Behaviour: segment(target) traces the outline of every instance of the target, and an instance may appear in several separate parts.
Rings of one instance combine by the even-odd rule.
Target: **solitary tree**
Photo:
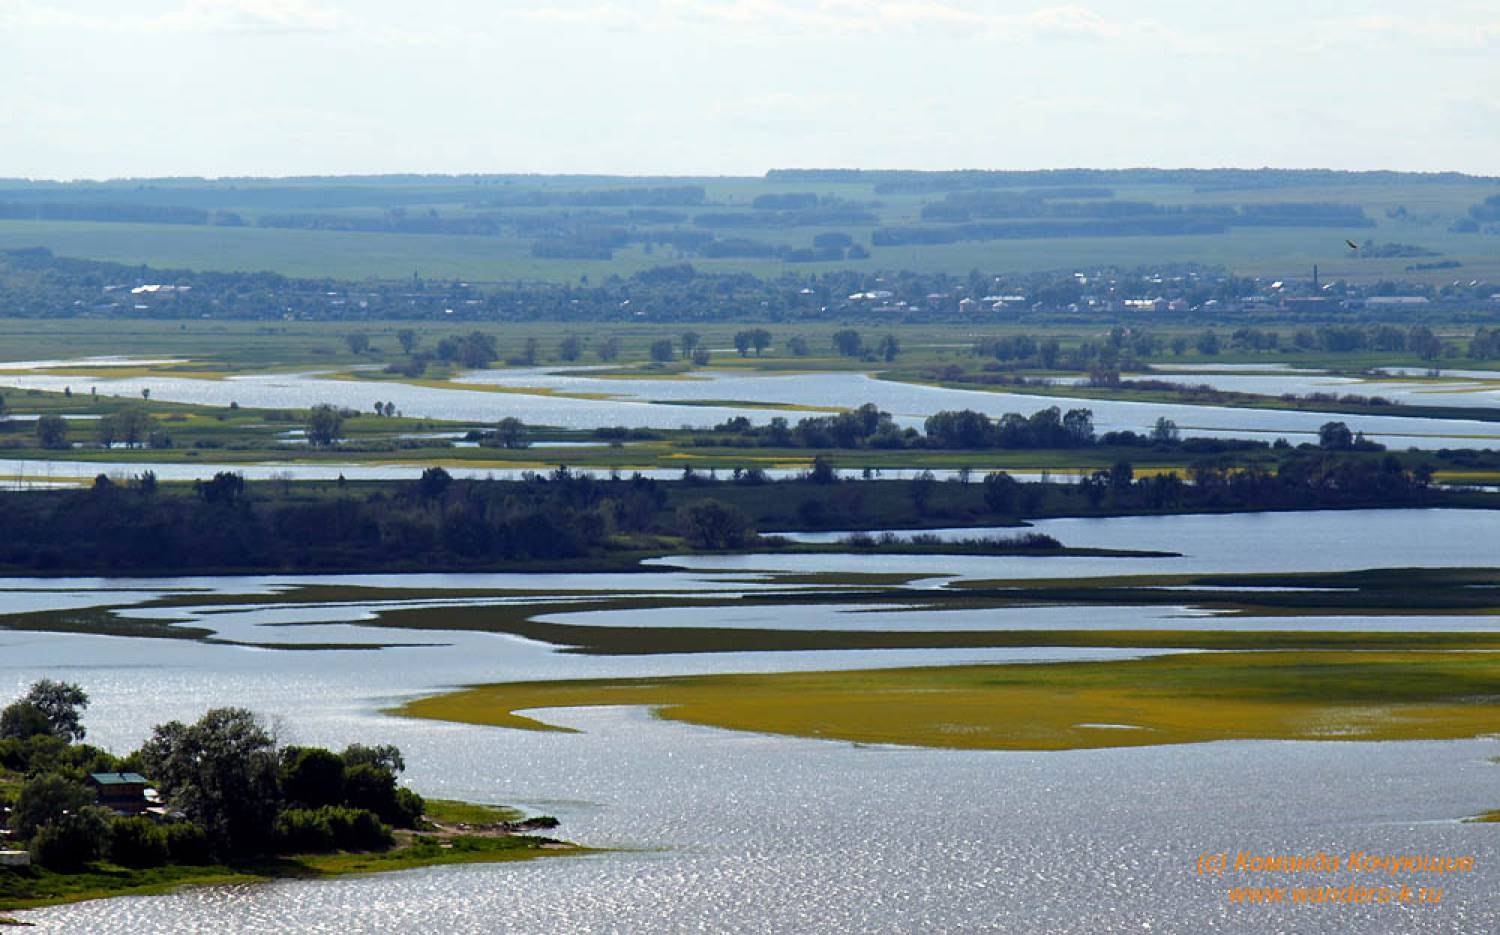
[[[68,447],[67,438],[67,421],[60,416],[55,414],[49,414],[39,417],[35,427],[35,432],[38,445],[43,448],[50,449],[59,449]]]
[[[369,338],[367,334],[363,332],[353,332],[345,336],[346,343],[351,353],[358,355],[362,354],[369,349]]]
[[[675,352],[673,342],[668,339],[662,339],[654,342],[650,345],[650,355],[652,360],[656,362],[663,363],[673,360],[675,356]]]
[[[417,335],[415,331],[411,329],[402,329],[397,332],[397,339],[404,353],[408,355],[412,353],[417,343]]]
[[[620,343],[618,338],[611,336],[600,342],[596,347],[595,352],[599,359],[604,362],[611,362],[617,359],[620,351]]]
[[[509,449],[520,449],[528,447],[529,443],[526,437],[527,427],[523,421],[514,417],[507,417],[500,420],[497,425],[496,436],[499,443],[502,447]]]
[[[843,329],[832,334],[832,342],[836,351],[843,356],[856,357],[860,355],[863,347],[861,338],[858,332],[852,329]]]
[[[757,357],[761,356],[766,347],[770,345],[772,338],[771,333],[765,329],[757,328],[750,330],[749,335],[750,343],[754,349]]]
[[[680,335],[679,340],[683,356],[688,358],[692,357],[695,349],[699,346],[701,338],[697,332],[691,331],[686,331]]]
[[[306,435],[310,444],[320,447],[331,446],[340,436],[343,419],[342,411],[330,404],[323,403],[315,406],[310,410],[305,427]]]
[[[539,341],[534,337],[528,337],[523,344],[523,350],[519,358],[524,365],[531,366],[535,365],[537,361],[539,353]]]
[[[1174,421],[1165,417],[1158,417],[1150,435],[1153,442],[1170,444],[1178,441],[1180,437],[1179,428]]]
[[[560,360],[567,361],[575,361],[581,356],[582,342],[578,336],[570,334],[563,337],[559,342],[557,353]]]

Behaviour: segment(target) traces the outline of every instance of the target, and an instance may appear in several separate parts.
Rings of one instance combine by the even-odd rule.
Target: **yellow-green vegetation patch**
[[[463,823],[481,825],[520,821],[525,814],[516,809],[504,806],[464,802],[459,800],[437,799],[424,799],[424,817],[429,820],[443,824]]]
[[[1500,731],[1500,656],[1495,653],[1337,652],[1237,652],[1181,654],[1125,661],[937,667],[848,671],[531,682],[481,686],[409,702],[397,714],[529,730],[568,730],[517,712],[551,708],[611,705],[650,705],[661,718],[729,729],[856,742],[973,749],[1054,750],[1188,743],[1240,739],[1321,740],[1425,740],[1470,738]]]
[[[166,366],[98,366],[54,367],[39,370],[13,370],[0,372],[33,375],[84,377],[103,380],[119,380],[137,378],[176,378],[210,380],[222,380],[231,375],[231,371],[212,368],[205,369],[200,366],[189,369]]]
[[[727,408],[738,408],[777,411],[840,414],[850,410],[846,407],[824,406],[755,400],[713,399],[648,400],[651,404]]]
[[[607,400],[617,398],[617,394],[597,392],[566,391],[548,387],[536,387],[464,382],[456,380],[450,381],[431,381],[418,380],[410,381],[414,385],[495,393],[539,396],[588,400]]]

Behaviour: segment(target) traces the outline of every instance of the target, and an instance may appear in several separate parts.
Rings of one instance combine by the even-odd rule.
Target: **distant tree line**
[[[72,317],[98,315],[123,318],[347,320],[425,319],[446,321],[617,320],[776,322],[868,319],[878,306],[881,320],[943,320],[957,317],[959,299],[1017,294],[1023,304],[1006,310],[1007,317],[1052,326],[1059,311],[1096,321],[1103,313],[1084,310],[1087,289],[1099,288],[1115,299],[1177,299],[1200,311],[1152,313],[1153,322],[1221,321],[1232,313],[1247,322],[1321,323],[1329,313],[1294,309],[1225,313],[1222,306],[1256,294],[1269,284],[1192,264],[1163,264],[1149,268],[1092,270],[1088,287],[1071,270],[996,275],[840,270],[758,276],[745,273],[705,273],[684,262],[668,262],[633,274],[567,284],[526,282],[484,284],[414,277],[387,281],[296,279],[275,274],[158,269],[60,257],[40,248],[0,250],[0,309],[14,317]],[[1488,284],[1458,282],[1439,287],[1389,280],[1370,287],[1371,294],[1407,294],[1484,303],[1493,290]],[[809,247],[777,247],[815,259],[864,249],[843,231],[819,231]],[[1374,309],[1339,313],[1355,327],[1392,313]],[[1483,311],[1449,307],[1441,312],[1448,322],[1468,315],[1488,327]],[[591,250],[619,243],[617,235],[587,235],[581,243]],[[1356,298],[1360,292],[1338,282],[1326,292],[1333,298]],[[173,291],[134,294],[131,288],[143,284],[174,285]],[[1402,309],[1400,327],[1407,329],[1416,313]],[[872,292],[890,297],[872,302]],[[1323,339],[1309,329],[1316,346]],[[903,305],[906,315],[891,317]],[[1291,346],[1282,334],[1278,346]]]

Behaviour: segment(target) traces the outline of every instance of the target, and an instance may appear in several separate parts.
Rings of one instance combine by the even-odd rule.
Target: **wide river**
[[[1500,448],[1500,424],[1468,419],[1437,420],[1394,416],[1354,416],[1311,412],[1059,398],[1021,393],[975,391],[893,382],[861,374],[835,373],[752,375],[726,371],[701,371],[686,379],[616,379],[596,376],[585,370],[563,372],[538,368],[473,372],[462,377],[460,382],[493,386],[505,392],[328,378],[314,373],[235,376],[220,380],[160,376],[102,379],[38,372],[0,374],[0,386],[81,392],[93,387],[104,394],[138,398],[145,389],[157,400],[226,406],[233,402],[252,407],[298,409],[325,402],[366,412],[376,400],[391,401],[405,416],[484,423],[512,415],[532,424],[581,429],[620,425],[651,428],[708,427],[739,415],[763,423],[774,415],[754,403],[839,408],[874,403],[904,426],[920,425],[926,417],[943,410],[974,409],[995,417],[1011,412],[1032,413],[1050,406],[1091,409],[1097,431],[1128,430],[1148,432],[1160,416],[1175,421],[1184,435],[1316,441],[1318,427],[1331,420],[1341,421],[1394,448]],[[609,394],[609,398],[589,398],[580,394]],[[800,413],[783,413],[795,422]]]
[[[0,630],[0,698],[43,676],[81,681],[95,701],[86,718],[91,740],[121,752],[139,743],[155,722],[196,716],[211,705],[245,705],[268,715],[284,743],[396,742],[407,754],[409,782],[423,794],[512,803],[560,816],[566,837],[614,851],[588,857],[422,870],[333,881],[202,888],[19,913],[42,931],[103,933],[261,931],[326,933],[709,931],[742,932],[1483,932],[1500,930],[1500,827],[1459,821],[1500,804],[1500,744],[1493,739],[1448,743],[1246,742],[1054,753],[970,752],[882,747],[762,736],[659,721],[637,707],[549,711],[545,717],[582,733],[532,733],[400,719],[380,713],[396,701],[449,686],[491,680],[1099,657],[1060,650],[851,652],[609,658],[569,655],[511,636],[360,628],[376,603],[259,607],[244,605],[186,616],[232,640],[424,643],[380,650],[269,650],[237,645]],[[908,571],[996,578],[1213,570],[1290,570],[1494,564],[1498,514],[1475,511],[1362,512],[1060,520],[1038,524],[1070,545],[1176,549],[1182,559],[905,558]],[[0,581],[0,612],[138,602],[170,590],[253,595],[316,582],[413,587],[430,604],[455,588],[534,588],[560,592],[646,590],[664,594],[735,593],[779,587],[756,568],[891,570],[891,556],[815,556],[692,561],[694,570],[646,575],[476,575],[155,579],[12,579]],[[1195,872],[1200,854],[1244,851],[1266,854],[1416,853],[1475,857],[1475,873],[1393,882],[1444,888],[1440,905],[1231,906],[1226,891],[1236,885],[1385,885],[1382,875],[1341,873],[1271,879]],[[772,609],[784,625],[920,629],[930,612],[796,607]],[[1025,619],[1025,625],[1074,627],[1091,618],[1217,626],[1186,608],[1049,609]],[[1448,618],[1453,628],[1500,628],[1500,618]],[[704,624],[704,615],[670,613],[652,625]],[[724,613],[726,625],[756,625],[749,607]],[[990,626],[1020,626],[1026,611],[1004,611]],[[637,616],[565,615],[629,626]],[[957,611],[951,627],[982,625]]]

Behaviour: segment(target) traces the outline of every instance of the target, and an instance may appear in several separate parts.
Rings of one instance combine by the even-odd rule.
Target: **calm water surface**
[[[831,373],[750,376],[709,370],[690,380],[621,380],[591,376],[587,371],[559,373],[540,369],[478,371],[463,380],[509,387],[612,394],[610,399],[595,399],[329,379],[314,373],[233,376],[219,381],[165,376],[92,381],[41,372],[0,376],[0,385],[60,391],[64,386],[97,388],[100,393],[137,398],[147,388],[154,399],[225,406],[231,402],[264,408],[304,408],[323,401],[365,412],[376,398],[392,401],[406,416],[480,422],[515,416],[529,423],[581,429],[618,425],[653,428],[713,425],[739,415],[761,423],[776,415],[763,409],[730,405],[688,405],[694,401],[735,401],[850,408],[872,401],[904,426],[918,425],[937,410],[970,408],[995,416],[1010,412],[1028,414],[1050,406],[1090,408],[1099,431],[1121,430],[1148,431],[1159,416],[1174,420],[1185,434],[1272,439],[1283,436],[1294,443],[1315,440],[1318,427],[1331,419],[1344,420],[1352,429],[1396,447],[1500,447],[1500,425],[1471,420],[1437,420],[1096,400],[1077,401],[1016,393],[998,393],[924,386],[875,379],[865,374]]]
[[[241,704],[268,713],[284,741],[302,743],[395,742],[408,754],[410,784],[426,794],[518,804],[561,816],[567,836],[616,852],[509,865],[442,868],[326,882],[203,888],[22,913],[42,931],[106,933],[255,931],[334,932],[892,931],[1115,932],[1484,932],[1500,930],[1500,850],[1494,825],[1460,824],[1457,819],[1500,805],[1500,741],[1377,744],[1244,742],[1061,753],[1005,753],[902,749],[760,736],[658,721],[635,707],[549,711],[548,720],[581,729],[578,734],[540,734],[391,718],[381,708],[445,686],[499,679],[637,675],[1071,657],[978,652],[739,654],[614,659],[564,655],[525,640],[487,634],[369,630],[352,624],[378,605],[352,600],[339,607],[235,608],[195,619],[241,637],[259,631],[420,641],[434,645],[382,650],[316,652],[0,630],[0,694],[8,697],[39,676],[85,683],[95,702],[87,720],[93,740],[120,751],[139,743],[153,722],[194,717],[211,704]],[[1172,570],[1294,570],[1495,563],[1496,514],[1479,511],[1356,511],[1352,512],[1046,521],[1038,527],[1070,544],[1176,549],[1184,559],[938,559],[932,573],[1008,577]],[[1231,907],[1226,887],[1267,881],[1202,878],[1192,870],[1198,854],[1245,849],[1262,853],[1414,853],[1475,856],[1477,873],[1443,880],[1445,900],[1437,907]],[[744,592],[755,579],[706,569],[658,575],[327,576],[112,581],[104,579],[0,579],[0,610],[131,602],[171,590],[255,594],[312,581],[424,587],[429,603],[457,587]],[[822,605],[778,612],[786,625],[933,626],[933,614],[890,607],[871,614]],[[991,625],[1075,626],[1069,607],[994,615]],[[1184,608],[1090,610],[1102,622],[1192,618]],[[886,556],[780,556],[798,566],[861,569]],[[561,614],[558,619],[629,626],[635,614]],[[726,612],[724,625],[764,625],[761,607]],[[936,622],[981,626],[981,615],[953,611]],[[1292,882],[1346,885],[1356,878],[1342,874]],[[652,617],[653,625],[693,621],[671,610]]]

